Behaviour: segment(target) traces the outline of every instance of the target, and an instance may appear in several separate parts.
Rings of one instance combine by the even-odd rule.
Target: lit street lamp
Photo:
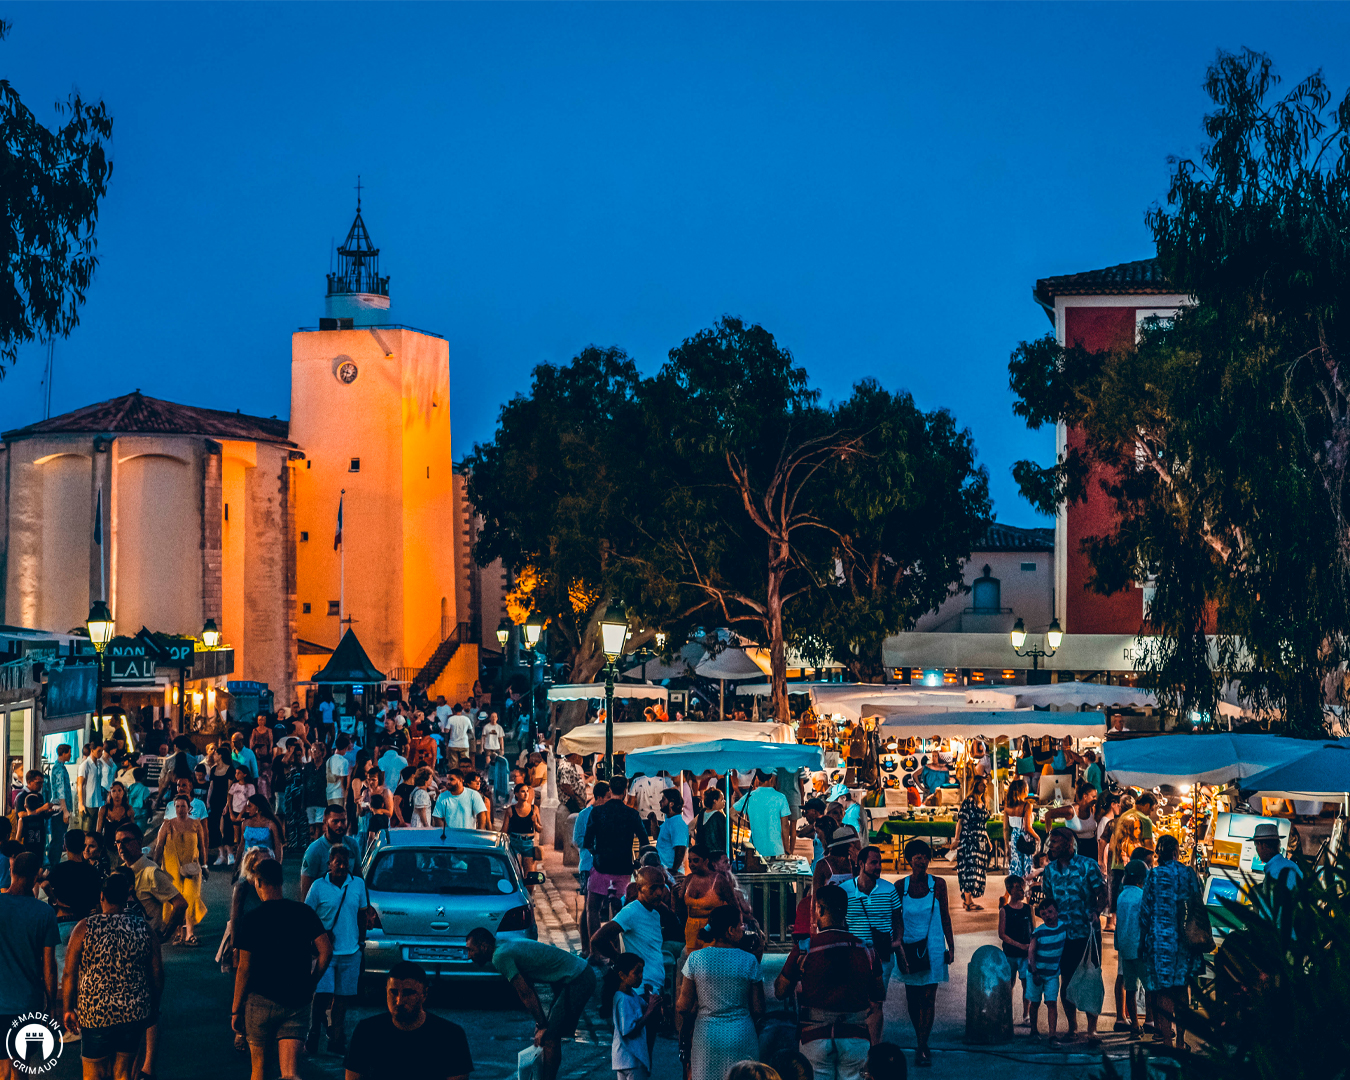
[[[98,600],[92,606],[86,621],[86,626],[91,641],[96,651],[96,715],[99,728],[97,734],[102,735],[102,689],[103,685],[102,670],[104,651],[114,635],[115,624],[112,614],[104,600]]]
[[[1044,640],[1049,646],[1048,650],[1036,648],[1023,649],[1027,636],[1023,619],[1019,617],[1012,628],[1010,635],[1015,654],[1020,657],[1029,657],[1033,659],[1033,670],[1039,670],[1039,658],[1054,656],[1063,639],[1063,631],[1057,618],[1053,619],[1044,635]]]
[[[503,617],[498,626],[495,633],[500,646],[504,651],[509,639],[511,630],[514,625],[509,618]]]
[[[529,706],[529,745],[532,751],[535,745],[537,728],[536,719],[536,698],[535,669],[537,658],[537,649],[544,626],[544,620],[532,611],[523,626],[523,633],[525,644],[529,651],[530,689]]]
[[[208,619],[205,624],[202,630],[201,637],[204,646],[209,649],[215,649],[220,643],[221,634],[214,619]]]
[[[622,654],[628,634],[628,624],[626,614],[621,605],[611,601],[600,624],[602,650],[607,660],[605,688],[606,710],[605,737],[604,778],[608,781],[613,775],[613,703],[615,680],[617,672],[617,661]]]

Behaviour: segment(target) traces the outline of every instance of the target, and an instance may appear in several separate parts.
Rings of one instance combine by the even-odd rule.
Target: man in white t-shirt
[[[314,881],[304,900],[331,935],[333,953],[329,964],[315,986],[307,1047],[310,1053],[317,1053],[320,1032],[327,1018],[327,1048],[330,1053],[345,1053],[345,1018],[348,1005],[357,997],[361,964],[360,930],[371,909],[364,881],[350,874],[350,851],[344,846],[336,846],[330,850],[327,875]]]
[[[320,703],[318,707],[321,719],[321,730],[326,733],[331,732],[335,729],[334,720],[336,709],[335,703],[330,699]]]
[[[337,737],[335,744],[335,753],[328,758],[325,764],[326,800],[328,805],[346,805],[351,764],[346,755],[351,739],[344,733]]]
[[[469,829],[487,829],[489,824],[486,804],[479,792],[464,785],[462,773],[456,768],[447,775],[446,790],[440,794],[432,810],[432,825],[438,827]]]
[[[446,723],[450,717],[452,711],[449,705],[447,705],[445,697],[442,695],[437,697],[437,703],[434,713],[437,728],[440,732],[444,733],[446,729]]]
[[[487,754],[502,754],[504,747],[505,731],[498,721],[497,713],[493,712],[488,715],[487,720],[481,730],[481,749]]]
[[[640,774],[630,781],[629,790],[629,802],[638,812],[648,827],[649,834],[655,835],[656,825],[659,820],[661,797],[666,788],[673,786],[667,777]]]
[[[470,764],[468,760],[471,736],[473,728],[472,721],[463,711],[461,705],[456,705],[445,723],[444,734],[445,760],[450,769]]]
[[[611,959],[617,959],[619,934],[623,939],[623,951],[640,955],[644,962],[642,987],[645,991],[662,993],[665,983],[666,972],[660,914],[656,908],[669,898],[665,873],[657,867],[642,867],[634,874],[639,887],[637,899],[626,904],[610,922],[602,924],[592,939],[592,953]]]

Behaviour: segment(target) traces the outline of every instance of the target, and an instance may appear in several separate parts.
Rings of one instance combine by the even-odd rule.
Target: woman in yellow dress
[[[202,835],[204,823],[190,818],[190,802],[184,794],[174,799],[175,816],[164,821],[155,841],[153,858],[172,878],[176,887],[187,902],[186,920],[182,944],[189,947],[198,945],[194,927],[206,917],[207,909],[201,898],[202,860],[205,849]],[[166,904],[165,919],[170,914]]]

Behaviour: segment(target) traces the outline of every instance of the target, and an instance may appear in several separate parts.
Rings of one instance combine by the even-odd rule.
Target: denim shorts
[[[359,951],[345,955],[333,955],[329,964],[315,987],[315,993],[328,993],[343,997],[351,997],[357,994],[363,954]]]
[[[302,1041],[306,1038],[310,1024],[311,1000],[307,999],[303,1004],[296,1006],[285,1006],[256,993],[249,993],[245,1005],[245,1028],[247,1041],[253,1045],[265,1046],[279,1040],[291,1040]]]
[[[1043,1001],[1047,1003],[1054,1003],[1058,1001],[1061,977],[1058,973],[1042,980],[1034,977],[1025,985],[1025,998],[1028,1002],[1039,1003]]]
[[[138,1053],[145,1032],[149,1024],[148,1020],[126,1022],[100,1027],[81,1027],[80,1057],[92,1060],[102,1060],[118,1054],[131,1055]]]

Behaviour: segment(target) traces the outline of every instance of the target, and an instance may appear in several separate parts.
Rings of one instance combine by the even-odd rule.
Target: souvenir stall
[[[673,775],[685,770],[696,776],[709,771],[727,778],[729,788],[730,772],[786,770],[793,773],[801,769],[819,770],[822,764],[819,747],[721,736],[715,740],[635,749],[627,755],[627,771],[653,775],[663,771]],[[766,872],[737,872],[736,878],[751,907],[751,911],[766,935],[770,951],[789,951],[792,945],[792,926],[798,906],[812,883],[810,861],[790,854],[768,859]],[[727,848],[734,865],[744,865],[746,849],[753,850],[744,830],[733,827],[733,814],[727,813]],[[703,728],[734,728],[739,735],[752,726],[744,723],[702,724],[691,725]],[[752,725],[787,729],[787,725]]]
[[[956,708],[945,712],[918,711],[867,702],[861,711],[881,721],[877,730],[886,795],[886,806],[871,811],[871,833],[876,839],[901,847],[912,837],[940,840],[954,836],[956,811],[975,776],[989,777],[989,834],[997,851],[1002,842],[1001,801],[1008,782],[1019,774],[1019,749],[1023,743],[1050,750],[1046,760],[1053,761],[1053,750],[1067,735],[1080,750],[1099,745],[1105,731],[1105,715],[1097,712],[1057,713],[1029,710],[986,711]],[[1043,805],[1060,805],[1073,797],[1072,776],[1067,774],[1040,775],[1037,791]]]
[[[1319,743],[1261,734],[1203,734],[1199,735],[1167,735],[1110,742],[1105,745],[1106,776],[1122,787],[1153,791],[1159,801],[1155,819],[1155,837],[1170,833],[1181,843],[1181,859],[1195,866],[1205,883],[1206,902],[1218,910],[1223,898],[1238,899],[1246,882],[1260,877],[1261,864],[1251,840],[1256,826],[1263,822],[1276,822],[1284,848],[1293,832],[1290,820],[1245,812],[1239,792],[1299,761],[1319,747]]]

